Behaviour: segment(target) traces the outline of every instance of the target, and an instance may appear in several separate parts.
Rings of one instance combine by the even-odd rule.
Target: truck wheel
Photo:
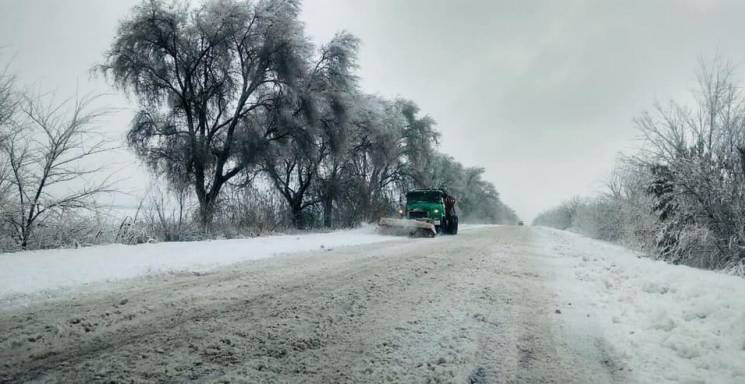
[[[450,234],[451,232],[452,222],[450,218],[448,217],[444,218],[443,219],[443,233],[446,234]]]
[[[449,221],[449,233],[455,236],[458,232],[458,216],[452,216]]]

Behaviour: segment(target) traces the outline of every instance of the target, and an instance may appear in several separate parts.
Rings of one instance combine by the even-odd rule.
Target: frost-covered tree
[[[711,65],[701,65],[698,75],[698,88],[693,105],[684,105],[674,102],[664,105],[656,105],[654,109],[640,115],[635,122],[643,136],[644,146],[639,153],[623,160],[608,184],[608,192],[598,197],[566,203],[539,216],[534,223],[562,228],[570,228],[600,239],[619,241],[646,249],[653,255],[674,263],[681,263],[704,268],[733,270],[741,274],[745,273],[745,96],[734,79],[732,66],[717,60]]]
[[[461,219],[465,221],[484,223],[500,223],[509,224],[517,222],[517,217],[513,211],[502,202],[496,188],[492,182],[482,179],[486,169],[479,167],[465,167],[460,163],[450,156],[435,152],[429,162],[428,168],[424,171],[426,183],[423,187],[445,188],[449,193],[457,198]]]
[[[6,67],[0,74],[0,126],[2,130],[1,134],[8,131],[8,124],[11,120],[17,108],[18,101],[14,89],[14,84],[15,78],[8,71]],[[0,136],[0,140],[3,140],[3,136]]]
[[[411,100],[399,99],[396,103],[405,121],[405,125],[402,132],[403,138],[402,144],[403,166],[402,172],[406,178],[410,180],[413,185],[421,187],[429,185],[434,185],[428,174],[434,162],[439,159],[435,147],[440,134],[435,128],[435,121],[429,116],[419,116],[420,110],[418,106]]]
[[[293,91],[305,70],[310,49],[299,19],[300,5],[298,0],[209,0],[196,7],[187,2],[144,0],[121,23],[101,70],[111,76],[115,85],[135,95],[140,107],[128,135],[129,144],[152,168],[179,183],[187,182],[193,186],[200,207],[199,214],[201,224],[206,227],[210,222],[223,186],[255,163],[268,143],[285,135],[280,126],[265,122],[276,100]]]
[[[14,77],[8,73],[7,68],[0,74],[0,148],[6,148],[6,142],[11,134],[12,129],[12,119],[17,109],[18,103],[18,99],[14,89]],[[0,214],[4,214],[11,208],[9,197],[11,185],[11,174],[8,160],[3,149],[0,153]]]
[[[733,81],[733,67],[717,60],[713,66],[702,65],[698,74],[699,86],[696,105],[691,109],[672,102],[667,107],[659,106],[652,112],[645,113],[635,121],[645,137],[646,149],[636,160],[650,170],[652,179],[648,191],[654,200],[653,208],[659,219],[658,247],[664,257],[670,260],[711,268],[720,268],[742,264],[745,257],[745,151],[745,100],[739,86]]]
[[[391,210],[391,202],[398,200],[394,185],[402,179],[404,140],[403,132],[406,126],[406,121],[397,103],[375,96],[363,95],[357,101],[357,107],[352,122],[351,136],[352,144],[344,172],[348,188],[346,200],[356,214],[356,220],[372,221]]]
[[[272,123],[278,125],[280,130],[286,133],[286,137],[271,148],[264,158],[264,169],[282,196],[286,199],[291,212],[293,225],[297,228],[304,228],[303,210],[320,202],[324,202],[325,216],[330,218],[333,202],[338,192],[338,176],[340,164],[348,147],[347,135],[349,120],[349,112],[357,89],[355,73],[358,39],[347,33],[339,33],[327,44],[321,47],[318,57],[307,66],[308,70],[299,81],[295,92],[285,94],[272,113]],[[316,187],[314,196],[312,186]]]

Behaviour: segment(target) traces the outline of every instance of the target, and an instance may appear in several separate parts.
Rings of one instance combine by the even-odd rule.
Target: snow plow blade
[[[418,236],[425,237],[434,237],[436,234],[436,229],[434,224],[424,221],[409,219],[381,218],[378,224],[378,227],[381,232],[385,234],[398,235]]]

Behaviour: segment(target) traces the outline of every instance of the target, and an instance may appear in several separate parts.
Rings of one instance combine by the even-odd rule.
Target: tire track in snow
[[[544,274],[538,266],[543,256],[530,228],[494,227],[469,230],[458,236],[433,239],[411,239],[307,253],[227,267],[207,274],[170,276],[167,280],[145,279],[123,283],[108,292],[79,294],[0,313],[0,361],[4,361],[0,382],[46,381],[51,382],[155,382],[172,381],[212,382],[315,383],[344,382],[476,383],[589,382],[600,374],[585,369],[605,369],[598,363],[573,366],[578,357],[557,339],[552,329],[556,320]]]

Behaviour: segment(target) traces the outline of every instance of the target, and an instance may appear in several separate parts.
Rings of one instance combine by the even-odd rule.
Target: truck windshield
[[[406,197],[408,203],[417,202],[430,202],[434,203],[442,201],[442,193],[438,191],[414,191],[407,193]]]

